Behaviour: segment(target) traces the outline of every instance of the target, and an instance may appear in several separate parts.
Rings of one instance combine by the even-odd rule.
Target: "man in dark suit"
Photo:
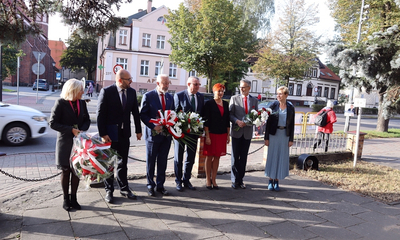
[[[117,174],[117,181],[120,188],[120,194],[127,197],[130,199],[136,199],[136,195],[132,193],[129,187],[127,179],[127,163],[130,144],[131,130],[130,114],[134,118],[136,138],[141,141],[142,134],[136,91],[129,86],[132,81],[130,73],[122,68],[116,75],[116,83],[101,90],[98,98],[97,115],[97,123],[99,134],[102,138],[104,142],[111,142],[111,148],[115,149],[121,157],[118,159]],[[105,181],[105,187],[106,193],[105,200],[110,203],[113,203],[114,179],[114,175]]]
[[[164,187],[165,177],[165,173],[167,165],[167,159],[171,144],[171,136],[166,136],[162,131],[163,126],[156,126],[149,121],[152,119],[156,119],[159,117],[158,112],[160,110],[164,113],[165,110],[174,110],[174,100],[172,95],[167,92],[170,82],[168,75],[162,74],[157,76],[157,88],[148,92],[143,95],[141,106],[140,117],[142,121],[146,126],[144,136],[146,143],[147,183],[148,195],[153,196],[155,195],[154,188],[163,195],[168,195],[168,191]],[[155,164],[157,161],[157,173],[156,182],[154,182]]]
[[[186,149],[187,149],[186,160],[184,166],[184,172],[182,177],[183,159],[185,144],[181,143],[174,139],[174,165],[176,188],[179,192],[183,190],[183,186],[193,190],[197,189],[190,183],[191,174],[193,166],[195,160],[195,156],[197,147],[197,142],[198,136],[191,134],[187,134],[185,135],[193,139],[193,142],[188,142]],[[191,112],[201,113],[204,105],[204,95],[198,92],[201,84],[200,83],[199,78],[192,76],[187,79],[187,90],[181,91],[174,95],[175,110],[179,111],[181,110],[186,113]]]
[[[232,141],[231,170],[231,174],[232,188],[236,189],[240,187],[240,188],[245,189],[246,185],[242,182],[245,174],[248,153],[251,141],[253,134],[253,126],[247,126],[243,119],[245,115],[250,113],[252,109],[258,110],[258,100],[250,95],[249,93],[251,85],[251,82],[247,80],[240,80],[240,90],[241,94],[236,95],[231,98],[229,106],[230,114],[230,120],[232,123],[231,133]],[[240,129],[236,131],[238,125]]]

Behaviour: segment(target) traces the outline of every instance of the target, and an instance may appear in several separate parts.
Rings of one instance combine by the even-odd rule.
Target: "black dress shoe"
[[[147,191],[148,191],[148,195],[150,196],[154,196],[155,194],[154,189],[152,188],[148,188]]]
[[[242,184],[239,184],[239,187],[242,189],[246,189],[246,185],[244,183],[240,183]]]
[[[136,200],[137,198],[137,196],[130,191],[120,191],[120,194],[123,196],[127,197],[129,199]]]
[[[189,188],[191,190],[196,190],[196,188],[188,181],[183,183],[184,187]]]
[[[213,189],[211,185],[210,186],[206,186],[206,187],[208,190],[212,190]]]
[[[169,195],[169,192],[164,188],[160,189],[157,189],[157,192],[160,192],[162,195],[167,196]]]
[[[217,185],[213,185],[213,189],[218,190],[219,190],[219,186]]]
[[[237,189],[238,187],[239,186],[234,183],[233,182],[231,186],[233,189]]]
[[[176,183],[176,187],[177,191],[181,191],[179,192],[183,191],[183,188],[181,183],[177,184]]]
[[[113,193],[111,192],[106,192],[105,201],[108,203],[113,203]]]

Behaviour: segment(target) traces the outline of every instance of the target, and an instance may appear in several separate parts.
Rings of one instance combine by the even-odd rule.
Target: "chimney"
[[[151,12],[152,10],[152,0],[148,0],[147,9],[147,14]]]
[[[142,12],[144,10],[142,9],[138,9],[138,12]]]

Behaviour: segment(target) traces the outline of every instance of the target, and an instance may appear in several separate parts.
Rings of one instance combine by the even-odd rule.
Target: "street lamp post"
[[[54,71],[53,77],[52,92],[56,91],[55,90],[54,85],[55,73],[55,69],[56,63],[54,62],[52,63],[53,69],[53,73]]]

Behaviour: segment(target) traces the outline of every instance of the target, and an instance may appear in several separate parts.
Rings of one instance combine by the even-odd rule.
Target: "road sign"
[[[45,67],[41,62],[39,65],[39,75],[43,74],[45,71]],[[32,70],[34,74],[38,74],[38,65],[37,63],[33,64],[32,69]]]
[[[120,69],[123,69],[122,65],[118,64],[117,64],[113,67],[113,71],[115,75]]]
[[[318,92],[318,87],[315,87],[314,90],[314,92]]]
[[[61,73],[56,73],[56,80],[60,80],[61,78]]]
[[[366,106],[366,99],[364,98],[354,98],[354,106],[356,107],[360,107],[365,108]]]
[[[36,60],[40,62],[44,57],[46,54],[45,52],[41,52],[33,51],[34,57],[35,55]]]

